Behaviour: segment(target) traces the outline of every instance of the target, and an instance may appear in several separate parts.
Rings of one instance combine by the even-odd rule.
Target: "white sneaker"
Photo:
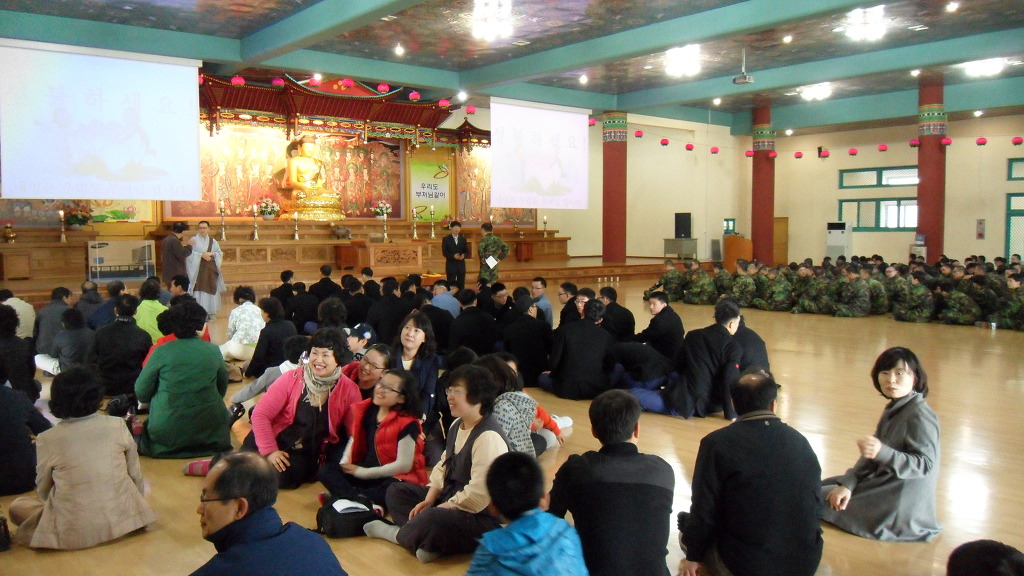
[[[551,415],[552,420],[557,424],[560,429],[568,428],[573,426],[573,422],[572,418],[567,416],[563,416]]]

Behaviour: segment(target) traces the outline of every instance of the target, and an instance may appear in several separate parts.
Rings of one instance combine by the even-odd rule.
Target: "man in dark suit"
[[[317,310],[320,302],[317,297],[309,293],[306,289],[305,283],[296,281],[293,285],[293,295],[290,299],[285,309],[285,317],[293,323],[296,327],[297,332],[301,334],[304,324],[308,322],[317,320]]]
[[[652,317],[648,327],[634,337],[635,341],[646,343],[669,359],[675,359],[677,352],[682,345],[685,333],[682,320],[669,304],[669,297],[665,292],[657,291],[648,296],[649,300],[648,304]]]
[[[742,354],[740,365],[741,372],[745,372],[749,369],[759,369],[770,373],[770,366],[765,342],[756,332],[748,327],[741,316],[739,327],[732,338],[741,346]]]
[[[292,297],[294,293],[291,281],[294,275],[293,271],[289,270],[285,270],[280,273],[280,278],[282,282],[281,286],[275,288],[270,291],[270,297],[276,298],[283,306],[287,306],[288,300]]]
[[[577,286],[570,282],[565,282],[560,285],[557,295],[558,300],[563,306],[559,315],[559,327],[582,319],[576,304],[576,299],[578,291]]]
[[[161,242],[162,262],[162,282],[167,285],[175,275],[186,274],[185,260],[192,252],[192,245],[183,245],[182,240],[183,233],[190,228],[186,222],[175,222],[172,226],[172,234],[167,235]]]
[[[541,388],[550,391],[563,398],[574,399],[586,399],[593,398],[611,387],[608,375],[612,367],[611,347],[614,343],[614,337],[600,326],[599,322],[605,310],[604,304],[595,299],[587,302],[584,308],[584,317],[578,321],[561,326],[554,332],[554,340],[550,361],[551,371],[540,375],[538,383]]]
[[[679,513],[679,527],[688,562],[681,573],[687,576],[706,574],[756,574],[766,576],[813,576],[819,564],[823,546],[820,513],[823,504],[819,488],[821,471],[817,457],[806,438],[780,420],[774,413],[778,386],[767,373],[750,373],[731,386],[731,397],[739,416],[736,422],[705,436],[701,441],[693,474],[691,512]]]
[[[516,357],[517,365],[525,386],[537,386],[538,375],[548,370],[548,358],[553,345],[553,335],[550,325],[545,321],[537,318],[539,311],[535,298],[524,296],[515,301],[514,306],[515,317],[502,330],[502,339],[505,350]]]
[[[635,317],[631,311],[617,303],[617,292],[613,287],[605,286],[600,289],[598,299],[606,305],[605,320],[602,324],[605,329],[610,331],[619,342],[631,341],[635,333]]]
[[[464,288],[466,275],[466,269],[465,258],[470,255],[468,243],[465,237],[461,235],[461,222],[453,221],[450,225],[451,234],[442,239],[442,252],[446,262],[446,274],[449,285],[456,286],[460,289]]]
[[[345,304],[348,312],[346,320],[346,323],[353,326],[366,321],[369,309],[373,305],[373,300],[363,292],[363,285],[361,281],[354,277],[350,277],[345,284],[345,288],[350,295]]]
[[[470,289],[460,290],[456,297],[462,307],[462,313],[452,322],[447,350],[454,350],[462,345],[471,349],[480,356],[495,352],[495,344],[501,336],[496,322],[492,316],[477,306],[478,294]]]
[[[396,336],[399,334],[401,321],[413,310],[413,303],[400,297],[400,286],[396,278],[390,276],[383,279],[381,283],[382,295],[381,299],[374,302],[368,310],[366,322],[370,324],[377,333],[378,341],[390,346],[395,343]]]
[[[436,347],[436,351],[440,354],[444,354],[447,350],[450,334],[451,326],[454,320],[452,316],[448,311],[433,305],[432,300],[432,295],[428,293],[418,293],[415,298],[416,306],[417,310],[425,314],[430,321],[434,332]]]
[[[333,271],[331,266],[326,264],[320,267],[320,272],[322,276],[320,280],[309,287],[308,292],[322,301],[328,298],[339,296],[343,289],[330,278]]]
[[[654,390],[640,392],[634,391],[644,406],[652,411],[675,413],[686,418],[695,415],[702,417],[722,410],[726,419],[733,420],[737,418],[729,390],[740,374],[739,367],[742,350],[732,337],[740,323],[740,310],[735,300],[727,297],[715,305],[715,324],[691,332],[687,335],[682,349],[676,359],[676,370],[682,379],[671,379],[661,392]]]

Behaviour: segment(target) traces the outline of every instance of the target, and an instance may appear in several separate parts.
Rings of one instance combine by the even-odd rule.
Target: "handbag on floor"
[[[316,516],[317,524],[316,531],[330,538],[344,538],[364,535],[363,527],[366,523],[381,519],[374,510],[372,502],[367,498],[360,495],[350,499],[329,498],[318,511]]]

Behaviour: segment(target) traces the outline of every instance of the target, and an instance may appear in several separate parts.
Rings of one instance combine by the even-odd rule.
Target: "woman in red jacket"
[[[409,371],[398,369],[386,372],[376,385],[372,399],[363,400],[353,407],[349,430],[350,439],[338,464],[327,462],[320,470],[320,480],[334,497],[350,499],[359,495],[365,496],[381,507],[385,506],[385,496],[388,486],[397,482],[408,482],[420,485],[426,484],[427,478],[424,458],[418,381]]]

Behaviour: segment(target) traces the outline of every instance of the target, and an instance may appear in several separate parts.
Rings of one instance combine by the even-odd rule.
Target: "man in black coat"
[[[574,399],[586,399],[593,398],[611,387],[609,376],[612,366],[611,348],[614,343],[614,337],[600,326],[599,322],[605,310],[604,304],[595,299],[587,302],[584,308],[584,319],[561,326],[554,332],[554,340],[550,361],[551,371],[540,375],[538,382],[539,386],[563,398]]]
[[[560,285],[557,295],[558,301],[562,304],[562,308],[559,314],[559,327],[563,326],[581,319],[579,311],[576,304],[576,298],[578,291],[577,286],[570,282],[565,282]]]
[[[605,286],[599,290],[598,299],[605,304],[605,321],[601,324],[614,335],[619,342],[631,341],[635,334],[635,317],[631,311],[617,303],[617,292],[613,287]]]
[[[458,286],[459,290],[465,287],[466,269],[465,259],[471,255],[466,237],[461,235],[461,222],[453,221],[449,226],[451,234],[442,239],[442,253],[446,261],[445,269],[447,282],[452,286]]]
[[[183,244],[182,239],[183,233],[190,228],[186,222],[175,222],[172,226],[171,233],[161,240],[161,249],[162,259],[161,264],[162,280],[164,284],[168,284],[175,275],[182,274],[187,274],[185,262],[187,257],[192,254],[192,246]]]
[[[462,345],[471,349],[480,356],[495,352],[495,344],[501,336],[496,322],[492,316],[477,306],[478,297],[477,293],[470,289],[460,290],[456,297],[462,307],[462,312],[451,324],[448,350],[454,350]]]
[[[319,280],[308,288],[308,292],[322,301],[328,298],[341,296],[342,288],[329,277],[333,271],[332,267],[325,264],[320,267],[320,272],[322,276]]]
[[[377,334],[379,342],[389,345],[393,345],[400,330],[401,321],[413,310],[413,302],[400,298],[400,287],[398,281],[393,277],[385,277],[381,283],[382,295],[381,299],[374,302],[368,310],[366,322],[372,326]]]
[[[282,283],[280,287],[275,288],[270,291],[270,297],[276,298],[281,303],[282,307],[286,307],[289,299],[294,295],[293,287],[291,281],[294,276],[293,270],[285,270],[281,272],[280,277]]]
[[[296,281],[293,285],[293,296],[289,301],[285,309],[285,317],[295,325],[297,333],[301,334],[304,326],[306,322],[317,320],[317,310],[320,302],[318,298],[309,293],[306,289],[305,283]]]
[[[448,349],[448,344],[450,337],[451,326],[454,320],[452,316],[448,311],[436,306],[432,305],[432,295],[429,293],[419,293],[416,297],[416,306],[419,311],[426,315],[430,321],[434,333],[437,351],[440,354],[444,354]]]
[[[704,573],[756,574],[760,576],[813,576],[819,564],[823,545],[820,514],[823,504],[819,488],[821,471],[817,457],[807,440],[798,432],[782,422],[774,412],[778,386],[767,373],[750,373],[731,386],[731,397],[739,416],[737,421],[704,437],[700,444],[693,475],[691,513],[679,513],[679,526],[688,561],[682,573],[688,576]]]
[[[745,372],[749,369],[759,369],[770,373],[770,366],[765,342],[757,333],[746,325],[744,320],[741,316],[739,327],[733,337],[733,338],[740,346],[742,350],[742,355],[740,363],[740,371]]]
[[[647,328],[635,336],[633,340],[648,344],[667,358],[674,359],[683,342],[685,332],[682,320],[669,304],[669,298],[665,292],[658,291],[650,294],[648,303],[652,318]]]
[[[345,287],[349,294],[349,298],[344,302],[348,313],[346,319],[346,323],[352,326],[366,321],[369,309],[372,305],[374,301],[363,292],[363,285],[361,281],[354,277],[350,277],[345,283]]]
[[[547,321],[536,318],[539,312],[535,299],[523,296],[514,302],[514,312],[518,314],[502,330],[502,339],[505,350],[516,357],[518,370],[523,379],[524,385],[529,387],[538,386],[538,376],[549,369],[548,360],[553,344],[553,333]]]
[[[662,391],[662,396],[649,403],[650,398],[640,398],[641,404],[648,402],[649,409],[653,411],[677,413],[685,418],[695,415],[702,417],[722,410],[726,419],[733,420],[737,418],[729,390],[740,374],[739,366],[742,350],[732,337],[738,327],[740,319],[740,310],[735,300],[726,297],[715,305],[715,324],[688,333],[676,361],[676,370],[682,379],[671,379]]]
[[[139,304],[139,299],[133,295],[121,294],[116,298],[114,321],[97,329],[95,337],[85,356],[84,365],[95,374],[98,381],[104,388],[104,394],[108,396],[116,396],[124,394],[133,395],[135,381],[141,372],[143,363],[152,345],[152,338],[146,331],[136,325],[134,317]]]

